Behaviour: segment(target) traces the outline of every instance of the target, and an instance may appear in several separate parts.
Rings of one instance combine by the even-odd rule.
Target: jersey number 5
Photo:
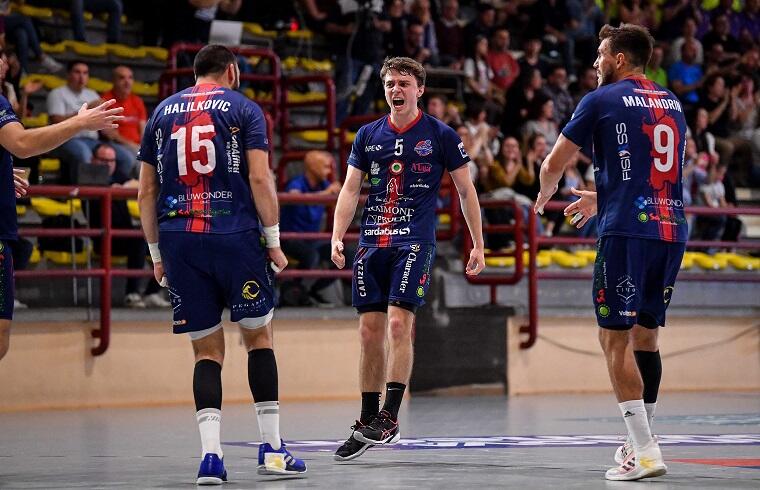
[[[403,139],[396,139],[395,142],[394,155],[399,156],[403,154]]]
[[[202,149],[205,149],[206,159],[206,164],[202,162],[203,158],[195,159],[191,161],[192,167],[198,174],[207,174],[213,171],[216,165],[215,148],[212,139],[215,135],[215,130],[213,125],[199,125],[197,126],[191,126],[190,148],[191,152],[198,152]],[[178,171],[180,176],[184,176],[188,174],[187,166],[186,147],[187,127],[181,127],[171,134],[171,140],[177,140],[177,153]]]
[[[675,157],[675,142],[674,131],[670,126],[663,124],[659,124],[654,127],[653,134],[653,144],[655,152],[660,156],[655,156],[653,160],[655,168],[662,173],[668,173],[673,168]]]

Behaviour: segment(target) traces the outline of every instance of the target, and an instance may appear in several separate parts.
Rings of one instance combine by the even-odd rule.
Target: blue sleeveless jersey
[[[435,243],[436,211],[437,196],[444,170],[452,171],[464,165],[470,160],[457,133],[437,119],[420,111],[418,117],[406,128],[396,128],[387,116],[361,127],[357,133],[347,163],[369,175],[370,193],[364,207],[361,222],[360,246],[373,247],[386,247],[425,243]]]
[[[258,217],[251,193],[246,150],[255,149],[269,151],[265,119],[259,106],[238,92],[211,84],[203,84],[186,89],[164,100],[155,110],[147,124],[138,159],[157,167],[160,189],[157,205],[159,227],[160,231],[178,231],[221,234],[239,232],[258,228]]]
[[[563,135],[581,147],[592,146],[595,177],[598,199],[598,236],[615,235],[648,238],[672,242],[686,242],[688,234],[687,223],[684,215],[682,191],[682,170],[687,128],[681,104],[673,93],[644,78],[628,78],[593,90],[581,100],[571,120],[562,131]]]
[[[0,217],[2,218],[0,222],[0,239],[8,239],[13,240],[17,239],[17,222],[15,190],[13,175],[13,161],[12,156],[8,150],[0,147]],[[11,122],[20,122],[9,102],[4,96],[0,95],[0,128]]]

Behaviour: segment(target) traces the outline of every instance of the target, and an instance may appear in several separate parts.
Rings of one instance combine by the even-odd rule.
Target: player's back
[[[683,208],[681,175],[686,133],[686,124],[681,104],[673,93],[644,78],[628,78],[601,87],[584,97],[563,133],[581,147],[592,137],[595,178],[598,196],[599,236],[617,235],[659,239],[667,241],[685,242],[687,238],[687,226]]]
[[[266,125],[263,114],[258,106],[238,92],[211,84],[202,84],[184,90],[166,99],[157,107],[147,125],[139,158],[157,166],[160,185],[158,209],[160,231],[184,231],[204,233],[234,233],[258,228],[258,219],[249,184],[246,150],[257,149],[268,151]]]

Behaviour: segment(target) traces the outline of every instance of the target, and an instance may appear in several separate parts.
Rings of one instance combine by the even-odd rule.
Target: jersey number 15
[[[216,166],[216,161],[215,148],[212,139],[215,135],[214,125],[200,125],[196,126],[191,126],[190,145],[190,151],[194,153],[205,149],[206,163],[202,163],[204,159],[201,153],[198,159],[191,160],[192,168],[199,174],[207,174],[213,171]],[[180,176],[184,176],[188,175],[186,149],[187,127],[179,127],[171,136],[171,140],[177,140],[177,153],[178,171]]]

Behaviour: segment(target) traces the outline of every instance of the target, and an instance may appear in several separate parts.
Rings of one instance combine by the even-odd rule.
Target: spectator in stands
[[[466,126],[463,125],[456,128],[457,133],[462,141],[465,151],[470,157],[470,161],[468,167],[470,171],[470,175],[474,183],[478,182],[480,168],[489,168],[493,163],[493,155],[488,146],[488,140],[485,131],[478,133],[474,136]]]
[[[655,32],[657,27],[656,12],[656,4],[645,0],[622,0],[619,4],[619,19],[621,23],[634,24],[643,26],[647,28],[652,32]]]
[[[718,5],[713,7],[708,13],[709,22],[712,24],[718,16],[726,16],[729,26],[729,33],[735,38],[739,37],[740,26],[738,12],[734,8],[735,0],[718,0]]]
[[[555,109],[553,100],[545,94],[541,93],[532,100],[528,119],[522,127],[522,133],[524,138],[537,133],[544,137],[548,151],[550,151],[559,136],[559,130],[558,125],[555,119]]]
[[[518,181],[523,185],[532,185],[536,177],[533,166],[528,164],[522,155],[519,142],[515,137],[509,136],[504,139],[500,148],[498,159],[492,163],[489,167],[482,167],[479,171],[479,187],[482,192],[489,192],[501,188],[513,188]]]
[[[666,0],[663,6],[663,12],[658,37],[669,41],[676,37],[678,32],[684,27],[688,19],[692,20],[701,19],[702,15],[699,6],[699,0]],[[698,26],[697,22],[694,23],[695,33]],[[677,53],[680,55],[680,48]]]
[[[699,108],[694,113],[692,117],[693,120],[690,128],[692,136],[695,142],[698,152],[706,155],[710,164],[717,164],[720,160],[720,156],[716,150],[715,139],[714,135],[707,130],[709,123],[709,115],[707,110],[703,108]]]
[[[540,189],[540,182],[538,178],[540,170],[540,166],[548,153],[548,149],[546,143],[545,138],[541,135],[537,133],[530,134],[525,142],[525,148],[524,152],[526,165],[532,168],[532,174],[536,176],[533,182],[526,182],[516,181],[513,187],[516,193],[526,196],[530,196],[537,195]]]
[[[699,187],[700,205],[707,206],[713,208],[723,208],[728,207],[725,197],[725,188],[722,181],[725,175],[727,167],[723,162],[715,165],[711,165],[708,173],[707,182]],[[726,223],[726,216],[722,215],[716,216],[698,216],[696,222],[696,235],[699,240],[715,240],[721,237]]]
[[[575,70],[574,66],[575,56],[575,38],[573,34],[576,27],[573,23],[565,0],[538,0],[534,5],[534,14],[535,22],[541,23],[543,27],[543,31],[536,34],[541,35],[546,43],[552,45],[562,53],[562,59],[568,75],[575,76]]]
[[[688,136],[685,145],[684,156],[684,160],[682,172],[683,190],[683,200],[684,206],[690,206],[694,204],[693,193],[698,186],[695,186],[695,180],[698,176],[695,172],[700,165],[699,160],[704,159],[704,168],[706,168],[709,157],[705,154],[698,153],[696,142],[692,137]]]
[[[136,161],[136,157],[142,138],[147,119],[147,113],[144,103],[140,97],[132,93],[134,78],[132,70],[124,65],[117,65],[112,72],[113,87],[111,91],[105,92],[102,96],[103,100],[116,99],[115,107],[124,107],[124,119],[117,130],[107,130],[102,132],[105,137],[118,144],[114,146],[117,152],[128,150],[126,154],[118,156],[120,161],[125,161],[129,160]],[[126,171],[128,176],[133,171],[134,167],[121,170]]]
[[[518,77],[520,71],[518,63],[509,51],[510,39],[510,34],[506,28],[497,28],[494,33],[487,56],[488,65],[493,73],[492,83],[504,94],[508,91]]]
[[[490,39],[495,26],[496,14],[494,6],[489,3],[482,2],[477,4],[477,16],[465,26],[464,33],[464,37],[465,55],[472,56],[475,54],[478,38]]]
[[[558,184],[558,192],[552,197],[551,201],[575,201],[580,198],[572,192],[572,188],[581,191],[586,189],[584,180],[578,168],[579,158],[577,152],[570,159],[568,164],[565,168],[564,174]],[[543,234],[550,237],[559,234],[565,221],[565,217],[563,213],[559,211],[550,211],[546,213],[547,223]],[[577,231],[573,226],[570,230]]]
[[[645,73],[648,79],[653,81],[664,88],[668,88],[668,82],[667,75],[662,66],[664,55],[664,48],[660,45],[655,45],[653,49],[651,58],[646,68]]]
[[[322,3],[317,0],[300,0],[301,3],[306,14],[305,22],[307,27],[312,30],[320,33],[324,31],[324,23],[327,17],[327,12],[320,8]]]
[[[107,33],[107,42],[112,43],[120,43],[121,20],[123,9],[122,0],[33,0],[35,5],[69,10],[71,26],[73,32],[73,36],[76,41],[87,42],[85,37],[84,18],[85,9],[92,13],[107,13],[108,17],[106,33]]]
[[[387,0],[386,5],[385,21],[390,22],[390,29],[384,33],[384,46],[387,56],[403,56],[406,39],[406,34],[409,18],[405,11],[404,0]]]
[[[742,154],[751,151],[748,141],[731,136],[731,128],[738,119],[738,109],[734,102],[742,86],[738,85],[732,88],[727,88],[724,77],[716,73],[707,77],[704,83],[705,94],[700,105],[708,112],[708,123],[707,130],[715,136],[715,143],[717,151],[720,155],[720,162],[730,166],[734,164],[733,160],[736,153]]]
[[[737,15],[739,28],[739,33],[738,37],[741,39],[748,36],[756,42],[760,41],[760,0],[745,0],[744,7],[741,13]]]
[[[510,90],[507,95],[507,99],[502,119],[501,129],[503,135],[521,136],[520,130],[523,123],[526,119],[533,99],[543,86],[543,80],[538,69],[529,67],[525,70],[521,69],[521,74],[517,82]]]
[[[432,17],[431,11],[430,0],[413,0],[410,10],[410,24],[416,22],[422,26],[423,30],[423,36],[422,45],[430,54],[426,62],[432,65],[438,65],[439,59],[439,53],[435,27]]]
[[[335,4],[329,14],[326,24],[326,31],[332,51],[335,55],[336,111],[336,121],[339,125],[348,114],[366,114],[374,100],[377,89],[379,65],[383,55],[382,50],[383,33],[390,31],[390,22],[380,19],[383,5],[382,0],[371,0],[365,7],[365,1],[360,5],[357,0],[345,0]],[[351,101],[354,94],[356,98],[351,109]]]
[[[488,64],[488,42],[486,38],[478,37],[476,43],[474,56],[466,58],[464,63],[465,85],[465,93],[469,105],[470,100],[477,99],[484,101],[489,121],[494,121],[500,114],[504,101],[503,98],[504,95],[493,82],[494,74]]]
[[[9,67],[9,62],[5,51],[0,51],[0,83],[0,91],[8,100],[14,112],[22,119],[27,116],[28,96],[41,89],[43,85],[41,81],[34,79],[28,80],[21,89],[21,99],[19,100],[14,86],[10,82],[6,81],[6,77]]]
[[[701,65],[704,61],[703,45],[696,37],[697,27],[697,23],[693,18],[689,17],[685,19],[682,30],[682,35],[674,40],[671,45],[668,63],[669,65],[682,60],[682,48],[685,43],[688,42],[692,43],[695,50],[694,63]]]
[[[423,25],[413,19],[408,23],[406,32],[405,43],[401,55],[415,60],[424,65],[433,65],[438,62],[432,50],[425,46],[425,31]]]
[[[572,97],[573,95],[574,106],[577,105],[584,96],[597,88],[598,80],[595,67],[587,67],[582,71],[580,76],[576,82],[570,86],[570,90]]]
[[[755,78],[747,73],[745,73],[740,76],[737,92],[732,101],[737,116],[734,122],[737,136],[751,142],[753,166],[750,173],[752,178],[760,175],[760,92],[757,88],[755,82]]]
[[[440,57],[439,61],[441,65],[454,69],[461,69],[464,58],[464,21],[459,18],[459,5],[458,0],[444,0],[442,10],[442,15],[436,22],[436,36],[438,41],[439,53]]]
[[[521,75],[532,69],[538,69],[542,77],[548,74],[550,66],[541,56],[542,42],[540,38],[528,38],[524,44],[524,53],[522,58],[518,62]]]
[[[701,39],[705,50],[709,51],[713,45],[718,43],[722,45],[724,50],[728,53],[734,53],[739,54],[740,50],[740,46],[738,40],[731,33],[731,29],[729,21],[729,17],[725,14],[719,14],[712,17],[712,29]]]
[[[30,18],[18,12],[10,13],[10,2],[0,2],[0,49],[5,49],[7,41],[11,41],[15,48],[23,73],[30,73],[29,65],[30,57],[30,51],[36,61],[41,65],[42,69],[49,73],[57,73],[63,70],[64,66],[42,51],[36,30]]]
[[[588,66],[592,64],[597,55],[596,51],[597,43],[596,37],[602,26],[606,23],[605,16],[600,7],[594,0],[566,0],[569,17],[574,28],[571,32],[576,41],[576,45],[581,47],[576,48],[576,54],[583,66]]]
[[[309,151],[304,158],[304,173],[291,179],[286,185],[285,192],[299,194],[324,195],[336,195],[340,192],[341,184],[336,181],[331,182],[327,179],[334,171],[334,159],[330,153],[322,151]],[[289,258],[294,259],[296,269],[318,269],[321,263],[329,263],[331,251],[329,240],[283,240],[281,249]],[[318,232],[322,230],[322,223],[325,217],[325,205],[283,205],[281,211],[280,229],[284,232]],[[281,305],[300,306],[307,304],[329,307],[334,306],[323,298],[322,291],[333,282],[335,278],[323,278],[315,281],[309,289],[307,302],[303,302],[292,291],[301,286],[301,280],[297,279],[290,283],[283,284],[281,290]]]
[[[560,66],[554,66],[551,70],[542,90],[544,94],[548,95],[554,103],[554,119],[562,128],[569,121],[575,108],[573,99],[567,88],[567,73],[564,67]]]
[[[455,105],[449,104],[447,98],[441,94],[433,94],[428,97],[426,112],[452,127],[459,126],[463,124],[458,110]]]
[[[139,291],[140,278],[134,277],[128,277],[126,283],[124,305],[131,308],[160,307],[167,308],[172,305],[162,296],[160,285],[151,278],[147,281],[147,286],[142,296]],[[100,143],[94,149],[91,164],[107,166],[109,170],[111,187],[121,187],[138,189],[138,181],[121,172],[116,165],[116,151],[109,143]],[[112,256],[127,256],[127,269],[143,270],[145,264],[145,259],[148,254],[147,244],[143,238],[114,238],[112,244]],[[121,199],[113,199],[111,218],[113,228],[122,229],[128,229],[135,228],[125,200]],[[102,227],[100,210],[96,207],[90,210],[88,220],[91,227],[98,228]],[[100,247],[96,238],[95,249]]]
[[[688,40],[683,43],[681,50],[681,60],[673,64],[669,69],[668,76],[673,92],[677,95],[687,111],[699,103],[698,89],[702,86],[702,78],[703,74],[700,66],[696,61],[697,48],[695,44],[692,40]]]

